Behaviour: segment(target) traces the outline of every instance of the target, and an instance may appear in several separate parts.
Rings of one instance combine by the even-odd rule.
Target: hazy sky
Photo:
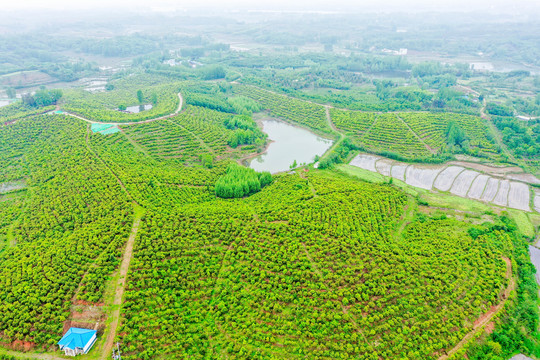
[[[164,11],[206,7],[218,7],[233,10],[237,8],[247,9],[251,8],[256,9],[266,8],[270,9],[297,10],[337,10],[353,8],[359,10],[372,10],[388,12],[410,10],[452,10],[471,11],[480,10],[503,11],[507,9],[513,12],[528,11],[532,9],[538,10],[540,6],[540,0],[394,0],[270,0],[127,0],[0,0],[1,8],[5,10],[50,9],[60,10],[103,9],[114,7],[135,10],[151,9]]]

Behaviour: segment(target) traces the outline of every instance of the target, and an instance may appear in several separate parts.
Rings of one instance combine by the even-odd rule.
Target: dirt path
[[[408,196],[408,200],[403,213],[398,223],[397,229],[394,234],[394,240],[399,241],[404,230],[407,225],[413,221],[414,216],[416,212],[417,205],[416,201],[412,196]]]
[[[431,154],[436,154],[437,152],[437,151],[431,148],[409,125],[409,124],[404,121],[401,117],[396,114],[396,116],[413,134],[425,147]]]
[[[91,124],[98,124],[121,125],[119,126],[131,125],[142,124],[164,119],[167,119],[176,115],[181,112],[183,105],[183,98],[181,94],[182,93],[178,93],[179,103],[178,107],[173,113],[159,117],[141,121],[116,123],[110,122],[101,122],[88,119],[76,114],[68,112],[64,112],[63,114],[71,116]]]
[[[174,125],[179,127],[188,133],[192,136],[200,143],[202,147],[206,148],[209,152],[215,155],[216,155],[214,150],[207,145],[199,136],[194,133],[178,123],[175,122],[171,120],[169,120],[167,121]]]
[[[125,192],[133,203],[140,206],[133,196],[130,193],[127,189],[125,185],[122,181],[118,176],[102,158],[94,151],[90,145],[89,139],[90,131],[91,133],[90,126],[88,126],[86,135],[85,140],[87,149],[105,166],[116,179],[119,184],[124,192]]]
[[[345,135],[339,130],[337,128],[334,124],[331,119],[330,110],[332,107],[328,105],[324,105],[325,108],[326,118],[328,124],[334,134],[338,135],[338,138],[326,152],[321,156],[320,160],[322,160],[329,156],[331,153],[332,155],[333,150],[337,148],[345,138]]]
[[[503,259],[506,265],[506,277],[509,281],[508,285],[502,294],[502,300],[497,305],[492,307],[486,314],[484,314],[474,322],[473,329],[453,348],[444,355],[440,356],[437,360],[444,360],[449,358],[466,345],[470,340],[474,338],[478,331],[483,331],[484,326],[486,326],[493,318],[496,315],[502,310],[506,302],[509,297],[511,292],[515,290],[516,285],[515,280],[512,276],[512,268],[510,259],[504,257]]]
[[[113,348],[115,339],[120,321],[120,313],[124,291],[125,291],[126,279],[133,253],[134,242],[139,228],[142,215],[142,211],[135,211],[135,217],[130,236],[126,244],[121,265],[119,271],[118,277],[116,280],[115,289],[116,287],[113,303],[113,312],[109,316],[112,320],[108,330],[105,345],[102,351],[101,358],[104,360],[109,358]]]
[[[494,138],[497,144],[508,157],[511,160],[515,163],[518,163],[514,156],[511,153],[503,141],[500,133],[494,124],[491,120],[490,116],[485,112],[487,105],[487,100],[484,98],[482,107],[480,111],[481,118],[485,120],[491,132],[494,136]]]

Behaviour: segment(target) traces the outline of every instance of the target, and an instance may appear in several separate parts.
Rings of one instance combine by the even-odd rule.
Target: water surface
[[[146,111],[147,110],[152,109],[153,105],[151,104],[147,104],[145,105],[138,105],[126,107],[126,110],[124,111],[131,113],[138,113],[142,111]]]
[[[258,171],[267,171],[274,173],[289,170],[291,165],[296,160],[297,164],[306,163],[313,163],[315,156],[322,156],[331,146],[334,141],[322,138],[307,130],[293,126],[284,122],[271,119],[262,120],[263,130],[272,141],[265,153],[253,159],[250,164],[250,167]]]

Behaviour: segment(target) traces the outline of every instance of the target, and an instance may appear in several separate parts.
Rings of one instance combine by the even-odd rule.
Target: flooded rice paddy
[[[447,191],[457,196],[479,200],[501,206],[527,211],[535,211],[540,212],[540,190],[534,189],[534,193],[528,183],[512,180],[521,177],[511,176],[516,174],[481,173],[480,170],[470,169],[463,166],[444,164],[433,165],[409,164],[400,162],[370,154],[360,154],[351,161],[351,165],[400,180],[414,187],[431,190]],[[531,183],[535,183],[537,179],[530,175]]]

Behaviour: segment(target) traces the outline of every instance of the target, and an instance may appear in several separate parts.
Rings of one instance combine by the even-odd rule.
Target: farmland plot
[[[406,183],[410,185],[428,190],[432,189],[434,181],[438,174],[441,172],[442,168],[422,168],[414,166],[408,166],[406,173]]]
[[[481,198],[487,183],[490,178],[489,176],[481,174],[473,182],[471,186],[467,195],[470,198],[479,200]]]
[[[391,160],[383,159],[377,161],[375,165],[378,172],[383,175],[386,176],[391,176],[392,167],[393,163]]]
[[[447,191],[457,196],[464,197],[524,211],[531,211],[531,197],[529,185],[525,183],[499,179],[488,174],[483,174],[472,169],[468,169],[462,166],[452,165],[427,166],[423,165],[402,163],[378,156],[367,154],[360,154],[352,160],[350,164],[358,167],[403,181],[407,184],[421,189]],[[536,190],[533,200],[533,207],[535,211],[540,212],[540,190]]]
[[[508,205],[509,207],[526,211],[530,211],[530,193],[529,188],[526,184],[517,182],[510,182],[510,189],[508,197]]]
[[[435,188],[442,191],[447,191],[451,188],[453,183],[456,178],[464,169],[463,167],[455,166],[450,166],[440,173],[436,179],[434,185]]]
[[[409,165],[405,164],[396,164],[392,166],[391,170],[391,174],[393,178],[404,181],[405,179],[405,174],[406,170]]]
[[[365,154],[360,154],[352,160],[350,164],[354,166],[360,167],[360,168],[374,172],[378,172],[377,171],[375,164],[380,158],[376,156]]]
[[[494,204],[502,206],[507,206],[508,204],[508,195],[510,187],[510,182],[507,180],[502,180],[500,183],[499,190],[494,200],[493,201]]]
[[[465,197],[474,180],[479,174],[478,172],[471,170],[466,170],[459,174],[459,176],[455,180],[450,191],[452,193],[461,197]]]
[[[481,198],[481,200],[490,202],[493,201],[498,191],[500,181],[499,180],[494,178],[490,178],[487,183],[483,194]]]

